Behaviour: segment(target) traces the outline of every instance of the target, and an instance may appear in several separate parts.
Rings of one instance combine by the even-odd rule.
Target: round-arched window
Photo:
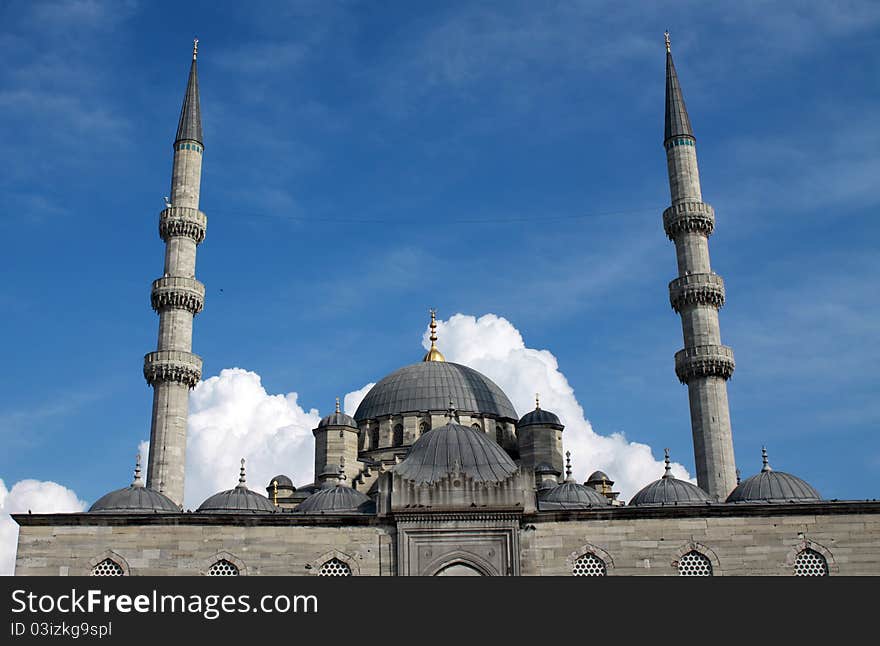
[[[588,553],[579,557],[573,564],[572,571],[572,576],[607,576],[607,570],[605,562],[593,553]]]
[[[237,566],[225,559],[220,559],[210,566],[207,572],[207,576],[239,576],[239,570]]]
[[[379,427],[375,427],[371,429],[370,436],[370,449],[377,449],[379,445]]]
[[[426,422],[422,422],[419,426],[419,434],[422,435],[430,430],[430,425]]]
[[[348,564],[336,558],[333,558],[323,563],[319,571],[319,576],[351,576],[352,574],[351,569]]]
[[[680,576],[713,576],[711,561],[704,555],[696,550],[692,550],[679,559],[678,568]]]
[[[94,566],[91,573],[92,576],[124,576],[124,569],[117,563],[111,559],[108,558],[103,560]]]
[[[823,555],[811,549],[803,549],[797,556],[795,563],[794,574],[797,576],[828,576],[829,572],[827,561]]]
[[[393,446],[401,446],[403,443],[403,426],[400,424],[396,424],[393,429]]]
[[[504,445],[504,428],[500,424],[496,426],[496,433],[495,431],[496,439],[496,443],[500,445]]]

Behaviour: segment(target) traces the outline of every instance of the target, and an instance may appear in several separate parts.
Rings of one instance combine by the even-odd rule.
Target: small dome
[[[676,479],[671,472],[668,450],[665,457],[666,473],[659,479],[642,488],[629,502],[629,506],[668,505],[688,505],[705,504],[711,501],[710,496],[697,486],[685,481]]]
[[[728,497],[726,502],[733,503],[757,503],[761,502],[772,503],[820,501],[821,497],[818,491],[802,479],[788,473],[772,470],[767,459],[766,450],[762,450],[764,464],[761,472],[741,482]]]
[[[239,485],[232,489],[220,492],[211,496],[202,503],[196,512],[202,513],[272,513],[277,510],[270,500],[264,496],[248,489],[245,479],[244,459],[242,463],[239,481]]]
[[[108,493],[97,500],[89,509],[88,513],[179,513],[181,508],[165,495],[152,489],[145,487],[141,478],[140,459],[138,455],[132,484],[128,487]]]
[[[592,488],[577,483],[571,480],[566,480],[565,482],[549,489],[540,490],[538,496],[539,507],[543,510],[562,509],[582,509],[609,506],[610,500]]]
[[[609,478],[603,471],[597,470],[591,474],[588,478],[586,482],[589,485],[595,485],[602,484],[613,485],[614,481]]]
[[[561,472],[550,464],[546,462],[541,462],[534,468],[534,472],[539,475],[548,474],[561,475]]]
[[[549,411],[536,407],[536,409],[524,415],[517,423],[518,428],[527,426],[536,425],[547,426],[558,429],[564,428],[558,416]]]
[[[357,423],[353,418],[340,410],[340,402],[338,397],[336,400],[336,411],[330,414],[321,419],[317,427],[320,428],[331,426],[337,426],[348,427],[356,429],[358,428]]]
[[[285,475],[277,475],[270,480],[267,489],[272,489],[276,482],[279,489],[285,488],[295,490],[294,486],[291,479]]]
[[[306,499],[296,507],[295,513],[313,514],[357,512],[358,513],[374,513],[375,506],[372,500],[364,494],[350,487],[340,484],[334,485],[320,489]]]
[[[456,469],[477,481],[488,482],[502,482],[517,472],[518,468],[508,454],[485,434],[469,427],[451,421],[446,424],[426,432],[413,444],[406,458],[394,468],[394,474],[411,481],[433,483],[443,478]],[[439,363],[433,365],[452,365]]]

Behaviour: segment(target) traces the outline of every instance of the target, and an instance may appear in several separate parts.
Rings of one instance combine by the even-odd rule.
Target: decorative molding
[[[720,309],[725,304],[725,294],[724,281],[719,275],[712,273],[696,273],[679,277],[669,283],[669,294],[671,307],[679,314],[685,306],[705,305]]]
[[[793,576],[795,573],[795,565],[798,555],[805,550],[812,550],[822,555],[825,559],[828,569],[828,575],[839,575],[839,566],[835,560],[831,551],[823,545],[802,537],[801,539],[788,553],[784,565],[788,569],[788,573]]]
[[[666,209],[663,213],[664,229],[669,239],[673,241],[680,235],[686,233],[697,233],[708,237],[713,233],[715,224],[714,208],[705,202],[682,202]]]
[[[735,367],[733,352],[730,347],[721,345],[701,345],[691,347],[678,351],[675,355],[675,372],[681,383],[686,384],[695,379],[710,377],[718,377],[728,380],[733,374]]]
[[[177,276],[167,276],[153,281],[151,292],[151,306],[157,313],[167,309],[182,309],[190,311],[194,316],[202,311],[205,297],[205,285],[193,278]]]
[[[176,382],[184,384],[193,389],[201,378],[202,360],[199,356],[188,352],[178,351],[161,350],[145,354],[143,373],[148,384],[152,386],[162,382]]]
[[[331,550],[325,552],[310,562],[307,566],[310,575],[319,576],[321,567],[327,562],[335,558],[344,563],[349,567],[352,576],[360,576],[360,569],[357,561],[360,557],[356,552],[353,556],[332,548]]]
[[[605,565],[607,574],[610,574],[614,566],[613,559],[609,553],[601,548],[590,543],[585,543],[576,550],[570,553],[566,560],[566,567],[569,572],[573,570],[576,560],[587,554],[591,554],[603,561]]]
[[[723,574],[720,561],[714,551],[707,546],[691,540],[680,547],[677,551],[674,559],[670,564],[673,569],[678,570],[679,562],[682,557],[690,552],[695,551],[708,558],[711,564],[713,576],[722,576]]]
[[[87,574],[90,574],[94,567],[105,560],[109,559],[118,565],[123,571],[123,576],[130,576],[130,566],[126,559],[118,553],[112,550],[108,549],[102,553],[88,561],[88,570]]]
[[[206,238],[207,217],[203,212],[197,209],[186,207],[169,207],[160,212],[159,234],[163,241],[167,242],[172,237],[189,237],[199,244]]]
[[[210,557],[202,561],[200,571],[201,575],[206,576],[212,565],[221,560],[225,560],[233,564],[238,570],[238,576],[248,576],[248,571],[247,567],[243,561],[234,555],[226,551],[220,551],[216,552]]]

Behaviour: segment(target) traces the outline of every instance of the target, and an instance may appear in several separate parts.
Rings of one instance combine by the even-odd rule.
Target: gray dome
[[[350,427],[356,429],[358,428],[356,421],[350,416],[340,411],[335,412],[330,414],[321,419],[318,425],[318,428],[333,426],[337,426]]]
[[[590,475],[587,480],[587,484],[601,484],[604,482],[609,485],[611,485],[614,483],[602,470],[597,470]]]
[[[432,483],[446,477],[457,465],[460,471],[477,481],[488,482],[500,482],[505,480],[518,470],[517,466],[505,451],[482,432],[451,421],[445,425],[435,428],[422,435],[412,446],[406,458],[394,468],[394,474],[411,481]]]
[[[772,470],[767,460],[766,449],[763,453],[764,464],[761,472],[741,482],[728,497],[726,502],[734,503],[765,502],[786,502],[819,501],[821,497],[818,491],[802,479],[788,473]]]
[[[668,472],[662,478],[649,484],[637,493],[629,502],[629,506],[705,504],[711,500],[707,493],[695,485],[683,480],[678,480]]]
[[[252,513],[275,512],[276,508],[268,498],[249,489],[242,484],[233,489],[224,491],[213,495],[204,501],[196,511],[204,513]]]
[[[97,500],[89,509],[89,513],[180,513],[180,508],[174,502],[161,493],[146,487],[139,483],[106,494]]]
[[[517,423],[517,427],[523,427],[533,425],[540,425],[554,427],[561,429],[564,428],[558,416],[551,412],[540,408],[537,408],[522,417]]]
[[[364,513],[374,513],[375,509],[373,501],[364,494],[350,487],[338,484],[320,489],[297,506],[295,510],[296,513],[314,514],[355,512]]]
[[[438,361],[424,361],[404,367],[383,378],[366,394],[353,417],[358,421],[396,414],[425,411],[447,411],[451,399],[457,409],[464,412],[475,413],[516,421],[518,417],[512,404],[500,388],[485,376],[473,369],[454,363]]]
[[[610,501],[604,496],[592,488],[577,483],[572,480],[568,480],[550,489],[540,489],[538,496],[539,508],[543,510],[562,509],[582,509],[594,507],[604,507],[609,505]]]
[[[540,462],[534,469],[535,474],[549,474],[560,475],[561,471],[557,469],[550,464],[546,462]]]
[[[271,489],[275,486],[273,483],[277,482],[278,489],[284,488],[295,489],[292,480],[288,476],[284,475],[277,475],[269,481],[267,489]]]

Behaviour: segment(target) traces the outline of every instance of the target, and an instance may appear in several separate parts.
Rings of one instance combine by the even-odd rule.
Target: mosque
[[[672,476],[667,452],[665,472],[627,501],[620,500],[610,476],[598,470],[582,483],[573,480],[563,441],[565,428],[557,415],[539,405],[520,416],[500,387],[471,367],[444,361],[432,312],[430,346],[423,359],[387,375],[368,392],[352,417],[338,408],[314,428],[314,481],[297,485],[282,473],[256,489],[248,485],[244,459],[236,487],[214,494],[193,511],[182,509],[189,391],[201,380],[202,360],[192,352],[192,320],[203,308],[206,286],[195,278],[196,248],[206,239],[207,217],[199,208],[201,170],[204,148],[195,44],[175,141],[171,193],[159,218],[159,234],[165,245],[164,274],[152,283],[151,303],[159,318],[158,348],[145,356],[143,374],[154,392],[147,481],[138,462],[131,485],[104,495],[82,514],[14,514],[19,527],[16,575],[210,575],[428,576],[785,575],[880,575],[880,502],[827,500],[803,479],[771,468],[765,451],[759,472],[740,481],[735,464],[726,385],[735,368],[733,350],[721,343],[718,312],[726,300],[724,280],[711,269],[708,242],[715,225],[714,209],[702,199],[694,135],[666,35],[665,147],[672,203],[662,214],[665,232],[675,247],[679,275],[669,283],[670,304],[681,319],[684,345],[674,356],[675,375],[687,387],[698,486]]]

